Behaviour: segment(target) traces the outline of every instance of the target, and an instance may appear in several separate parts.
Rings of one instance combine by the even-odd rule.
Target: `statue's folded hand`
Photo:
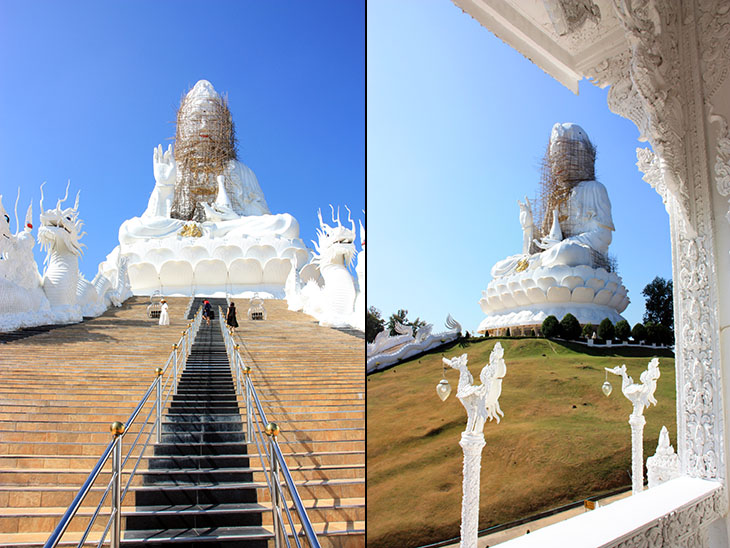
[[[546,237],[539,240],[535,239],[533,241],[538,248],[545,250],[549,249],[558,244],[562,240],[551,239]]]

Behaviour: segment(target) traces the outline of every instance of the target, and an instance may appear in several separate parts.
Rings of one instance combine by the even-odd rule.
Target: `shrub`
[[[560,323],[560,326],[563,337],[568,340],[574,340],[579,338],[581,334],[581,330],[580,325],[576,317],[568,312],[563,318]]]
[[[611,322],[609,318],[605,318],[599,325],[598,330],[598,337],[607,341],[613,339],[615,335],[615,331],[613,323]]]
[[[661,342],[661,330],[659,325],[653,322],[648,322],[645,324],[646,332],[646,338],[645,340],[649,343],[653,344]]]
[[[554,315],[549,315],[551,316],[546,317],[542,324],[542,332],[544,337],[549,338],[554,338],[560,336],[560,324],[557,319]]]
[[[531,329],[530,334],[530,336],[534,338],[535,336],[536,338],[536,334],[534,329]]]
[[[635,342],[639,343],[641,341],[645,341],[647,337],[647,332],[645,327],[642,323],[638,323],[631,329],[631,335]]]
[[[658,342],[665,345],[670,346],[674,343],[674,336],[672,330],[668,327],[662,324],[657,324],[658,332],[658,338],[659,338]]]
[[[596,329],[591,323],[588,323],[583,326],[582,332],[583,336],[587,338],[592,338],[593,333],[595,333]]]
[[[631,329],[630,326],[626,320],[621,320],[615,324],[615,335],[618,340],[627,341],[631,333]]]
[[[505,337],[511,337],[511,332],[509,327],[508,327],[505,334]]]

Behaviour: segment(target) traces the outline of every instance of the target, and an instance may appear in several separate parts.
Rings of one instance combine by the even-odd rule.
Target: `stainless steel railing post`
[[[111,535],[110,540],[111,544],[111,548],[119,548],[121,539],[121,485],[122,463],[122,437],[125,427],[123,423],[119,422],[114,422],[111,426],[110,430],[115,438],[115,445],[112,456],[113,483],[112,488],[112,502],[113,521],[111,528]]]
[[[156,368],[157,379],[156,380],[156,415],[156,442],[159,443],[161,442],[161,429],[162,407],[162,380],[161,376],[163,371],[162,368]]]
[[[271,494],[273,517],[273,526],[274,532],[275,548],[280,548],[284,546],[283,537],[283,525],[280,521],[279,516],[282,500],[280,490],[279,469],[279,465],[274,448],[276,442],[276,438],[280,431],[277,423],[269,422],[266,426],[265,431],[269,438],[269,448],[270,454],[269,459],[271,470]]]
[[[241,376],[239,362],[239,356],[238,349],[239,351],[239,346],[237,343],[234,347],[233,359],[234,367],[236,371],[236,384],[239,395],[242,393],[241,386]]]
[[[193,336],[194,338],[194,331],[193,324],[194,323],[190,322],[187,329],[188,333],[187,343],[186,348],[186,354],[184,358],[185,363],[187,359],[187,357],[191,351]]]
[[[172,345],[174,358],[173,359],[173,393],[176,394],[177,392],[178,368],[178,347],[177,343]]]
[[[251,371],[250,367],[244,365],[243,371],[245,387],[246,387],[245,397],[245,401],[247,421],[247,440],[249,441],[253,440],[253,407],[251,399],[250,373]]]

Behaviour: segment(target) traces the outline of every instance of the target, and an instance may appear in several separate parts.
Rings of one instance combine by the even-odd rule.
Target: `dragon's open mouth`
[[[48,226],[57,227],[55,228],[60,228],[64,229],[67,233],[71,234],[71,231],[62,224],[57,223],[59,222],[50,221],[48,224]]]

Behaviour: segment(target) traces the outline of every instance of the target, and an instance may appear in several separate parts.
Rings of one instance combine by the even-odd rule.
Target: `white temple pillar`
[[[463,491],[461,521],[461,537],[460,548],[477,548],[479,508],[481,453],[486,443],[483,433],[463,432],[461,436],[460,445],[463,450],[464,457],[463,468]]]

